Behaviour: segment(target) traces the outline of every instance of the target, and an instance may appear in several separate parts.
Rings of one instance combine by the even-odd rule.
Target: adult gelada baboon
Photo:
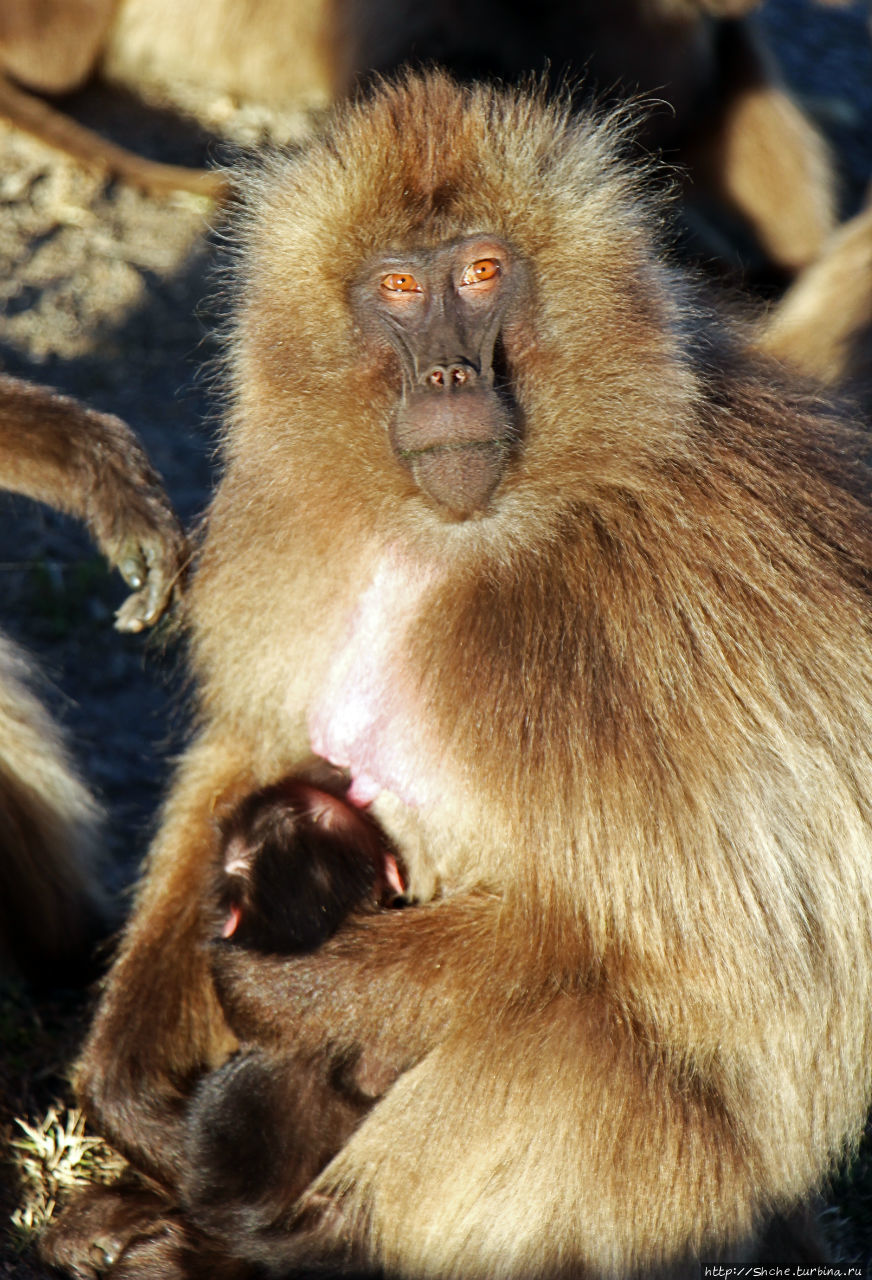
[[[108,918],[98,870],[99,810],[76,770],[58,729],[31,689],[32,673],[24,655],[0,634],[0,965],[57,980],[69,976],[69,957],[82,953]],[[90,410],[73,398],[0,374],[0,487],[44,502],[83,520],[108,559],[134,590],[118,611],[116,625],[120,630],[139,631],[155,622],[168,605],[186,556],[184,537],[160,482],[132,431],[116,417]]]
[[[833,166],[824,141],[780,81],[748,15],[758,0],[545,0],[536,5],[467,0],[460,18],[455,0],[275,0],[202,0],[183,5],[174,0],[18,0],[0,8],[0,113],[76,157],[155,191],[180,186],[218,196],[226,193],[226,176],[154,164],[107,142],[30,93],[62,94],[78,87],[98,67],[110,78],[172,103],[206,92],[273,107],[322,107],[373,73],[389,73],[408,63],[439,63],[458,75],[511,80],[549,68],[554,82],[584,79],[587,89],[612,95],[647,95],[658,104],[639,129],[644,146],[664,150],[689,173],[685,194],[695,241],[708,261],[713,255],[788,277],[815,257],[836,219]]]
[[[749,1250],[769,1216],[803,1201],[860,1131],[869,1101],[872,1017],[872,679],[868,441],[711,314],[659,252],[637,176],[616,157],[621,123],[576,117],[532,94],[468,87],[436,75],[409,79],[341,112],[325,138],[246,174],[223,465],[189,602],[200,729],[184,760],[78,1070],[78,1093],[96,1127],[171,1193],[187,1170],[186,1102],[193,1082],[233,1050],[211,975],[215,867],[229,814],[254,790],[294,776],[317,786],[327,761],[347,776],[346,803],[368,807],[395,849],[416,907],[358,915],[309,954],[270,958],[220,943],[215,964],[222,999],[253,1044],[286,1044],[345,1063],[369,1045],[400,1072],[293,1208],[268,1226],[276,1267],[337,1257],[406,1277],[626,1275]],[[97,1236],[125,1275],[121,1192],[98,1193],[59,1227],[68,1263]],[[128,1219],[140,1254],[149,1233]]]

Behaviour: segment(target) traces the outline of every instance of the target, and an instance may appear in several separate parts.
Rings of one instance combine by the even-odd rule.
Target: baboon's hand
[[[129,534],[111,560],[133,592],[116,611],[115,626],[119,631],[138,632],[154,624],[167,609],[173,597],[181,588],[181,582],[188,556],[187,542],[180,526],[169,508],[165,508],[149,530]]]
[[[93,497],[91,528],[97,542],[106,557],[134,591],[117,610],[115,624],[119,631],[138,632],[154,624],[168,608],[174,596],[180,594],[189,557],[188,542],[158,476],[139,447],[128,439],[117,468],[108,467]]]

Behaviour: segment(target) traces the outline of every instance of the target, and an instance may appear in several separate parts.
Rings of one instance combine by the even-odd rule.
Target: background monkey
[[[557,85],[566,77],[610,98],[643,95],[659,103],[638,126],[643,148],[664,151],[689,172],[685,193],[693,246],[707,262],[713,254],[757,274],[768,270],[786,279],[815,257],[837,218],[833,164],[824,141],[782,85],[746,16],[756,0],[618,0],[606,6],[593,1],[550,0],[533,7],[472,0],[459,22],[455,4],[447,0],[422,6],[402,0],[306,0],[205,0],[181,7],[173,0],[20,0],[0,17],[0,111],[21,126],[90,163],[154,190],[182,187],[220,197],[227,193],[226,176],[155,164],[114,147],[24,91],[63,93],[78,87],[99,64],[105,75],[174,103],[185,96],[182,86],[277,108],[300,105],[321,109],[376,74],[391,73],[407,63],[439,64],[464,77],[515,80],[548,69]]]
[[[100,814],[97,806],[74,767],[57,727],[31,690],[31,671],[21,651],[0,635],[0,967],[57,980],[62,957],[65,979],[71,975],[70,958],[82,955],[109,919],[98,866]],[[92,411],[70,397],[0,374],[0,487],[42,501],[83,520],[109,561],[134,590],[118,611],[116,625],[122,631],[140,631],[160,618],[178,584],[186,555],[186,541],[160,482],[132,431],[117,417]]]
[[[90,952],[97,938],[106,932],[112,914],[101,884],[101,814],[98,806],[75,767],[57,726],[32,690],[33,673],[22,651],[0,634],[0,975],[15,973],[63,986],[86,970]]]
[[[341,113],[325,138],[246,175],[224,461],[190,598],[193,662],[200,689],[200,731],[185,758],[78,1071],[79,1094],[96,1124],[145,1172],[176,1191],[186,1168],[185,1110],[193,1082],[232,1051],[205,948],[221,819],[257,788],[329,763],[350,773],[349,802],[368,806],[401,858],[416,907],[355,918],[310,955],[269,961],[229,948],[220,992],[253,1043],[288,1034],[300,1051],[372,1045],[402,1072],[299,1201],[277,1244],[285,1265],[340,1258],[406,1276],[561,1276],[678,1268],[708,1254],[747,1256],[766,1218],[805,1199],[861,1129],[869,1100],[872,973],[870,523],[867,437],[743,344],[659,256],[636,179],[615,157],[615,129],[526,94],[457,86],[439,75],[400,83]],[[65,1263],[88,1256],[96,1223],[111,1237],[123,1196],[99,1193],[59,1225]],[[138,1223],[136,1249],[147,1249],[148,1222]]]
[[[0,113],[20,127],[83,162],[123,178],[154,192],[188,188],[196,194],[223,197],[226,188],[220,175],[159,163],[136,155],[93,132],[32,94],[67,94],[81,87],[95,70],[120,5],[115,0],[18,0],[0,10]]]

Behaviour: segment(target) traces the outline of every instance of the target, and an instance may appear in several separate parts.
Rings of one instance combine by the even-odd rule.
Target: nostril
[[[464,362],[452,362],[432,365],[423,376],[422,381],[426,384],[435,388],[439,388],[451,386],[462,386],[475,380],[475,369],[470,365]]]

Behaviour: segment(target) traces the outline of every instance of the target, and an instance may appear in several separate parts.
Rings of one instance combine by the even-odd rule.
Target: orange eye
[[[501,264],[497,259],[485,258],[474,262],[467,267],[461,279],[462,286],[487,282],[498,276],[501,272]]]
[[[381,288],[389,292],[398,292],[402,293],[415,292],[421,293],[421,286],[412,274],[397,272],[385,275],[381,281]]]

